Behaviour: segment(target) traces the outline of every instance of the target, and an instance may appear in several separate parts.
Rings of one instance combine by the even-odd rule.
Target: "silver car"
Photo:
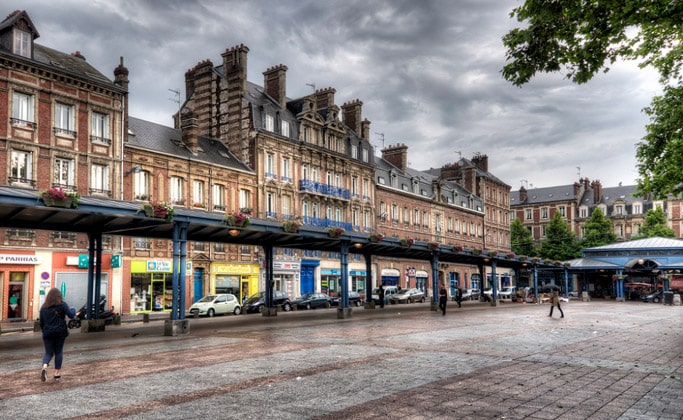
[[[227,314],[232,313],[238,316],[242,311],[242,309],[238,299],[233,294],[212,294],[202,298],[190,307],[189,312],[191,316],[200,315],[198,316],[205,315],[209,317],[220,314]]]
[[[403,303],[424,302],[426,299],[423,291],[415,288],[409,289],[403,289],[394,294],[388,299],[391,304]]]

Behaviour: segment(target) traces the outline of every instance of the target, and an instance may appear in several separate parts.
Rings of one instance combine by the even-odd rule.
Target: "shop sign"
[[[366,276],[366,272],[365,271],[355,270],[350,270],[350,275],[353,276]]]
[[[40,264],[40,257],[35,255],[30,255],[8,254],[0,254],[0,264]]]
[[[276,270],[297,270],[297,272],[300,268],[300,263],[296,262],[284,261],[273,261],[273,269]]]
[[[172,272],[172,268],[171,263],[170,261],[147,261],[147,272],[160,272],[167,273]]]

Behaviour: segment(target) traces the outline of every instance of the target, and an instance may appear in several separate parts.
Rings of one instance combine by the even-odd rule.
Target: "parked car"
[[[403,289],[394,294],[391,295],[388,301],[392,304],[402,303],[425,302],[425,296],[423,291],[419,289],[413,288],[408,289]]]
[[[516,288],[517,287],[513,286],[511,287],[507,287],[503,288],[503,290],[499,292],[499,298],[504,299],[510,299],[514,297],[516,297]]]
[[[294,305],[299,309],[329,308],[331,305],[331,298],[327,294],[321,293],[307,293],[291,301],[292,305]]]
[[[462,296],[462,300],[478,300],[480,296],[480,290],[478,289],[465,289],[463,292]]]
[[[238,315],[242,312],[242,308],[237,298],[232,294],[214,294],[205,296],[196,302],[188,309],[191,316],[199,315],[200,316],[205,315],[212,318],[215,315],[232,313]]]
[[[663,299],[663,291],[657,291],[640,297],[643,302],[649,302],[658,303],[662,301]]]
[[[349,291],[348,294],[349,306],[354,306],[358,307],[361,306],[361,299],[359,292]],[[341,295],[337,295],[337,296],[331,298],[331,305],[334,306],[340,306],[341,304]]]
[[[243,306],[243,310],[247,313],[261,312],[265,305],[265,292],[258,292],[247,299]],[[292,310],[292,305],[288,295],[283,291],[273,291],[273,306],[280,306],[284,312]]]
[[[389,302],[389,298],[394,294],[398,292],[398,287],[396,286],[383,286],[385,295],[385,304]],[[376,288],[372,290],[372,299],[375,304],[380,304],[379,300],[378,289]]]

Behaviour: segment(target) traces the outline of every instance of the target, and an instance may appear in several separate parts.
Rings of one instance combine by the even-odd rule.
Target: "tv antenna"
[[[167,90],[173,93],[174,93],[175,98],[168,98],[169,100],[174,102],[178,104],[178,127],[180,127],[181,110],[180,89],[169,89]]]
[[[316,90],[316,85],[313,83],[306,83],[306,86],[308,86],[312,88],[313,92],[317,91]]]
[[[385,147],[385,134],[382,132],[375,132],[375,134],[380,136],[381,138],[382,145],[382,149],[386,148]]]
[[[457,153],[459,156],[459,161],[462,157],[462,154],[460,150],[456,150],[455,153]]]

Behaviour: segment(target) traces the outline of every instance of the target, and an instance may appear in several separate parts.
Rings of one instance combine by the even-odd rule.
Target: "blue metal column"
[[[265,245],[263,246],[265,257],[265,287],[266,285],[265,294],[265,307],[270,309],[273,305],[273,249],[272,245]]]
[[[100,308],[99,301],[100,303],[100,297],[102,294],[101,288],[102,266],[102,234],[98,232],[95,236],[95,252],[96,256],[95,265],[95,278],[94,276],[95,284],[95,293],[93,297],[96,303],[95,310],[94,319],[99,319],[100,313],[107,308]]]
[[[438,255],[438,251],[434,251],[431,258],[432,278],[432,282],[433,292],[432,301],[434,304],[438,304],[439,295],[438,274],[438,264],[439,260]]]
[[[184,319],[185,317],[186,297],[187,275],[186,271],[187,265],[186,259],[187,257],[187,238],[188,222],[175,223],[180,231],[179,238],[180,249],[179,270],[179,319]]]
[[[372,255],[367,253],[363,254],[365,259],[366,269],[365,297],[365,302],[369,303],[372,302]]]
[[[175,221],[173,227],[173,267],[172,278],[173,300],[172,305],[171,320],[179,320],[185,318],[185,310],[186,276],[186,248],[188,223]]]
[[[341,295],[340,308],[348,308],[349,306],[348,290],[349,288],[348,282],[349,278],[348,265],[348,258],[350,242],[349,240],[341,240],[340,264],[341,274],[341,291],[340,289]]]
[[[179,248],[180,238],[180,229],[179,224],[177,221],[173,226],[172,253],[173,262],[172,273],[172,288],[173,292],[172,299],[173,299],[172,303],[171,320],[176,320],[181,319],[178,317],[179,305],[179,256],[180,252]]]
[[[568,276],[569,276],[567,267],[564,267],[564,284],[565,296],[568,300],[569,297],[568,292]]]
[[[89,252],[88,269],[86,305],[86,319],[92,319],[92,305],[93,295],[95,291],[94,273],[95,255],[95,234],[91,233],[88,233],[89,245]]]
[[[496,272],[497,262],[495,258],[490,258],[491,267],[492,289],[492,293],[491,306],[496,306],[497,302],[498,295],[497,288],[497,276]]]

